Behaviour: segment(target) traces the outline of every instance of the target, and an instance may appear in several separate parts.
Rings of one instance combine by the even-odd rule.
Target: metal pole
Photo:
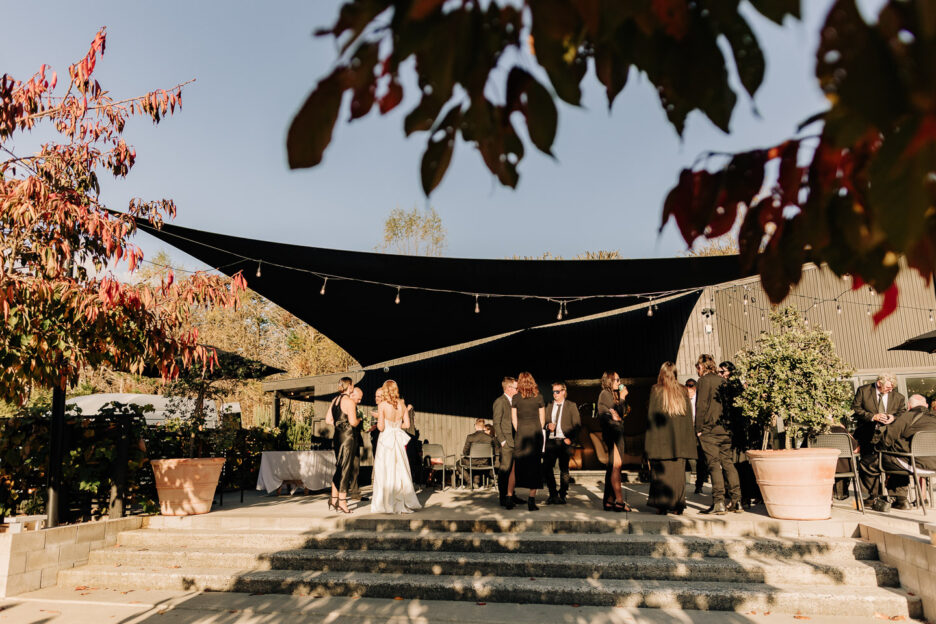
[[[60,519],[60,510],[63,498],[63,474],[65,427],[65,390],[56,386],[53,390],[52,410],[50,424],[50,442],[48,476],[47,519],[47,527],[51,528],[58,526]]]
[[[281,402],[280,395],[279,391],[274,391],[274,427],[278,427],[280,425],[281,411]]]

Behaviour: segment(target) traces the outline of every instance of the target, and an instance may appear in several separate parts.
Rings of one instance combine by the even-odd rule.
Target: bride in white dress
[[[383,384],[383,400],[379,403],[377,425],[380,432],[375,453],[371,510],[375,513],[411,513],[421,507],[414,488],[405,447],[411,437],[403,430],[409,427],[409,417],[405,402],[400,398],[398,385],[392,379]]]

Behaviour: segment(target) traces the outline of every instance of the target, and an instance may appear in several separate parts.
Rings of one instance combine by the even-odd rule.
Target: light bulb
[[[256,273],[256,276],[257,278],[261,277],[261,264],[258,260],[258,265]]]
[[[836,308],[836,312],[839,314],[842,314],[842,309],[841,305],[837,302]]]
[[[480,311],[479,303],[478,299],[478,295],[475,295],[475,302],[474,313],[478,314]]]
[[[652,317],[654,312],[653,311],[653,306],[652,304],[648,307],[647,311],[647,315],[648,317]]]
[[[320,290],[320,295],[324,295],[326,291],[327,279],[329,278],[325,277],[323,283],[323,284]]]
[[[400,287],[398,287],[397,290],[397,292],[395,300],[395,304],[399,304],[400,302]]]
[[[930,310],[929,312],[929,316],[928,318],[930,323],[934,322],[934,317],[933,310]]]
[[[868,306],[866,313],[867,316],[871,316],[872,311],[870,306]]]
[[[561,320],[563,317],[563,308],[562,303],[560,303],[559,308],[557,315],[557,320]]]

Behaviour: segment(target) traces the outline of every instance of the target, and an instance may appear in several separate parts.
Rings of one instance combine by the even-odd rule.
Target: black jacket
[[[929,410],[924,405],[902,413],[890,424],[885,426],[882,442],[877,447],[881,449],[906,453],[910,452],[912,437],[919,432],[936,432],[936,414]],[[925,457],[916,461],[917,466],[929,470],[936,470],[936,457]],[[912,422],[919,415],[921,417]],[[909,462],[909,457],[905,461]]]
[[[871,440],[874,434],[877,424],[871,418],[880,411],[877,401],[877,392],[875,383],[861,385],[857,390],[852,404],[853,416],[856,423],[854,436],[858,443],[863,454],[871,452],[872,448]],[[887,406],[884,412],[895,416],[906,411],[906,401],[903,395],[895,390],[888,394]]]
[[[715,373],[707,373],[697,381],[695,432],[704,435],[728,435],[728,431],[723,422],[723,392],[722,387],[727,381]]]
[[[467,436],[462,453],[462,457],[466,459],[468,458],[471,446],[474,443],[483,443],[491,445],[492,457],[496,455],[495,440],[482,430],[476,430]],[[482,459],[472,459],[472,465],[483,465],[486,461]]]

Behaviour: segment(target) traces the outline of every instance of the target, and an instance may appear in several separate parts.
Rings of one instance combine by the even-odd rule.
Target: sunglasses
[[[553,390],[553,394],[559,394],[563,392],[563,390]]]

